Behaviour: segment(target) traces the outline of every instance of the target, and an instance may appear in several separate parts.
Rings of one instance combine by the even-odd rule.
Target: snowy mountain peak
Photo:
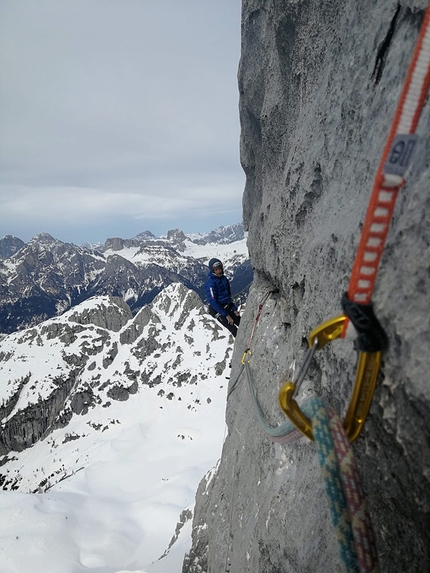
[[[242,224],[238,224],[226,226],[222,226],[206,234],[189,235],[190,240],[198,244],[216,243],[222,245],[230,244],[245,239],[245,232]]]
[[[151,240],[155,239],[156,238],[151,231],[147,230],[145,231],[144,231],[135,236],[134,239],[136,239],[140,241]]]
[[[92,569],[105,573],[124,571],[163,571],[179,570],[189,540],[194,496],[199,480],[216,462],[221,452],[227,384],[225,378],[232,352],[232,340],[228,332],[206,312],[198,295],[179,282],[167,287],[133,317],[124,299],[106,296],[90,298],[63,314],[31,328],[3,336],[0,354],[0,421],[2,430],[0,442],[0,509],[8,529],[0,534],[4,543],[14,542],[14,547],[7,550],[10,567],[6,572],[30,570],[34,573],[83,573]],[[185,535],[186,546],[177,553],[175,568],[170,569],[176,546]],[[10,507],[20,507],[19,515],[25,515],[25,525],[10,513]],[[39,550],[40,543],[45,543],[43,556]],[[162,561],[150,565],[163,555]]]
[[[20,249],[25,243],[20,239],[11,235],[5,235],[0,241],[0,259],[8,259]]]
[[[175,230],[169,230],[167,234],[167,240],[181,243],[186,240],[186,236],[182,231],[178,229],[173,229]]]
[[[33,236],[30,242],[35,243],[35,242],[42,243],[47,243],[62,242],[60,241],[59,241],[53,237],[48,233],[44,232],[37,234]]]
[[[102,297],[95,297],[86,301],[62,316],[69,321],[84,325],[95,325],[110,331],[119,332],[133,317],[130,308],[127,304],[121,297],[104,296]]]

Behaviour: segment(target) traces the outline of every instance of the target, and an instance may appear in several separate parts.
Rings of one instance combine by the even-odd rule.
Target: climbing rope
[[[344,493],[331,432],[327,410],[321,400],[317,398],[310,399],[311,414],[318,457],[325,486],[332,522],[338,542],[340,557],[348,573],[358,573],[357,557],[355,550],[351,522],[348,512],[346,498]]]
[[[302,437],[302,433],[297,429],[293,423],[288,420],[282,424],[274,427],[270,426],[267,422],[262,408],[259,402],[249,363],[249,360],[245,360],[244,366],[249,387],[254,407],[261,429],[270,440],[281,444],[290,443]],[[304,411],[310,414],[311,410],[309,404],[305,403],[303,406]]]
[[[359,474],[356,462],[353,454],[351,445],[346,435],[341,420],[331,407],[327,407],[331,432],[335,446],[335,451],[340,473],[341,480],[347,503],[348,510],[351,522],[360,573],[373,573],[379,570],[373,531],[368,513],[366,507],[365,501],[360,482]]]
[[[317,452],[325,485],[331,518],[338,542],[340,558],[347,573],[357,572],[362,573],[376,573],[379,569],[372,527],[366,510],[357,468],[349,441],[346,435],[341,421],[331,408],[326,408],[324,404],[320,398],[312,397],[309,402]]]
[[[258,307],[257,313],[255,318],[254,321],[253,327],[250,338],[248,344],[247,351],[249,351],[250,350],[253,339],[258,322],[263,308],[265,303],[270,296],[275,293],[279,292],[279,289],[270,289],[272,290],[268,290],[262,299]]]
[[[331,408],[326,409],[320,398],[311,398],[302,405],[302,410],[310,418],[328,500],[331,518],[337,539],[340,557],[346,573],[378,573],[377,558],[372,528],[366,511],[358,473],[351,447],[340,419]],[[290,420],[273,428],[267,421],[259,400],[250,365],[251,357],[250,347],[262,309],[271,292],[267,292],[259,305],[248,347],[243,356],[241,369],[228,394],[232,392],[241,374],[245,371],[252,401],[260,427],[267,438],[274,442],[282,444],[292,443],[304,436]],[[228,563],[230,544],[230,534],[229,534],[226,557],[225,570],[229,571]],[[230,514],[230,530],[231,528],[232,514]]]
[[[233,391],[242,374],[244,370],[244,366],[246,355],[251,353],[251,346],[256,329],[261,313],[265,303],[272,294],[279,292],[279,289],[269,289],[265,294],[262,299],[260,303],[254,320],[253,327],[248,344],[247,348],[244,353],[242,359],[242,365],[240,370],[237,376],[234,381],[230,383],[227,395],[227,399]]]
[[[252,330],[247,349],[245,351],[242,358],[242,364],[239,372],[235,379],[229,386],[227,397],[228,398],[235,388],[243,372],[245,371],[247,380],[255,411],[261,428],[267,437],[273,441],[279,443],[290,443],[302,437],[302,435],[289,420],[280,425],[274,427],[269,425],[266,420],[264,413],[257,396],[256,387],[254,383],[250,367],[251,346],[260,317],[264,305],[270,296],[278,292],[278,289],[271,289],[266,292],[259,305],[254,321]],[[306,412],[310,411],[305,405]]]

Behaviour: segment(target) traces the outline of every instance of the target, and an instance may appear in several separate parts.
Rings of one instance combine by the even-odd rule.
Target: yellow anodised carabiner
[[[314,440],[311,420],[303,413],[294,397],[307,371],[315,351],[341,336],[346,318],[345,314],[325,322],[313,329],[308,338],[309,348],[306,353],[302,365],[293,381],[286,382],[282,387],[279,393],[279,403],[281,408],[295,426],[311,440]],[[381,351],[375,352],[359,352],[356,376],[353,391],[350,402],[343,424],[347,435],[350,442],[354,441],[359,435],[366,419],[373,397],[381,361]]]

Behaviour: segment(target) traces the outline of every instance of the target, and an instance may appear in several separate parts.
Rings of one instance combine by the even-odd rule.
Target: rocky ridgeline
[[[11,235],[5,235],[0,241],[0,260],[9,258],[17,252],[20,248],[24,246],[25,243],[20,239]]]
[[[194,242],[198,244],[216,243],[221,244],[227,244],[242,240],[245,236],[243,224],[236,224],[234,225],[226,226],[222,226],[211,232],[207,234],[193,237]]]
[[[0,332],[8,333],[37,324],[44,320],[58,315],[92,296],[107,296],[120,297],[125,300],[134,314],[146,304],[150,303],[161,290],[172,283],[180,282],[204,298],[204,284],[207,274],[207,262],[211,256],[201,259],[184,255],[186,236],[181,230],[171,230],[165,239],[157,239],[149,232],[142,233],[133,239],[110,238],[101,248],[81,247],[60,241],[45,233],[37,235],[27,244],[9,235],[0,240]],[[233,249],[230,258],[226,261],[234,294],[248,287],[252,279],[252,271],[247,254],[240,253],[234,254]],[[206,244],[210,239],[223,245],[243,239],[243,225],[234,225],[213,231],[213,235],[198,237],[196,244]]]
[[[171,399],[183,385],[192,385],[209,376],[220,376],[228,366],[230,350],[229,333],[208,315],[197,294],[179,282],[167,288],[133,317],[128,305],[119,297],[95,297],[57,317],[20,332],[3,335],[0,352],[1,408],[0,464],[5,470],[18,453],[45,438],[57,428],[66,428],[74,416],[87,416],[101,408],[115,410],[114,403],[127,401],[143,387],[153,388],[160,398]],[[40,485],[25,479],[25,472],[22,468],[18,476],[1,471],[0,480],[4,489],[36,489]],[[47,462],[42,459],[37,462],[42,465]]]
[[[248,245],[255,278],[235,345],[232,379],[237,375],[259,305],[268,287],[280,289],[265,305],[253,340],[250,366],[268,422],[275,425],[286,420],[277,403],[282,378],[290,376],[301,361],[308,333],[323,321],[341,314],[341,294],[346,291],[370,192],[427,2],[382,0],[315,2],[242,0],[242,49],[239,76],[241,131],[241,160],[247,176],[243,204]],[[400,193],[377,278],[373,299],[375,311],[390,338],[371,409],[362,434],[353,446],[375,534],[381,571],[427,573],[430,568],[430,462],[429,445],[430,387],[428,383],[430,315],[429,263],[430,259],[430,197],[429,193],[430,107],[427,101],[418,131],[420,140],[405,187]],[[198,491],[191,550],[185,560],[183,573],[259,572],[308,573],[341,571],[341,565],[314,445],[307,439],[283,446],[269,442],[259,428],[246,382],[243,378],[228,399],[227,413],[228,435],[217,471]],[[350,398],[357,362],[352,343],[341,340],[330,343],[316,354],[298,400],[309,395],[319,395],[343,415]]]

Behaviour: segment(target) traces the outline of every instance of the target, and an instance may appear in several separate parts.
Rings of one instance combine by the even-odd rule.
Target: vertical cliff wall
[[[300,362],[310,330],[323,321],[341,314],[340,297],[347,288],[372,185],[423,16],[427,1],[357,0],[243,0],[241,60],[239,70],[242,163],[247,177],[243,200],[244,223],[249,231],[248,245],[255,277],[235,347],[231,380],[238,375],[260,301],[268,288],[278,287],[279,293],[270,297],[264,306],[252,344],[251,367],[260,401],[270,424],[285,422],[277,401],[281,378],[292,374],[293,365]],[[429,344],[430,340],[430,114],[427,102],[418,129],[420,140],[405,187],[400,193],[377,278],[373,299],[375,310],[389,338],[370,413],[363,432],[353,445],[375,534],[382,572],[428,572],[430,565],[430,428]],[[219,466],[199,487],[194,523],[193,546],[184,563],[184,573],[340,572],[341,568],[314,444],[304,438],[290,445],[273,444],[264,436],[257,421],[244,376],[228,398],[227,413],[228,432]],[[348,404],[355,374],[355,353],[350,342],[338,340],[318,351],[301,393],[319,395],[343,415]]]

